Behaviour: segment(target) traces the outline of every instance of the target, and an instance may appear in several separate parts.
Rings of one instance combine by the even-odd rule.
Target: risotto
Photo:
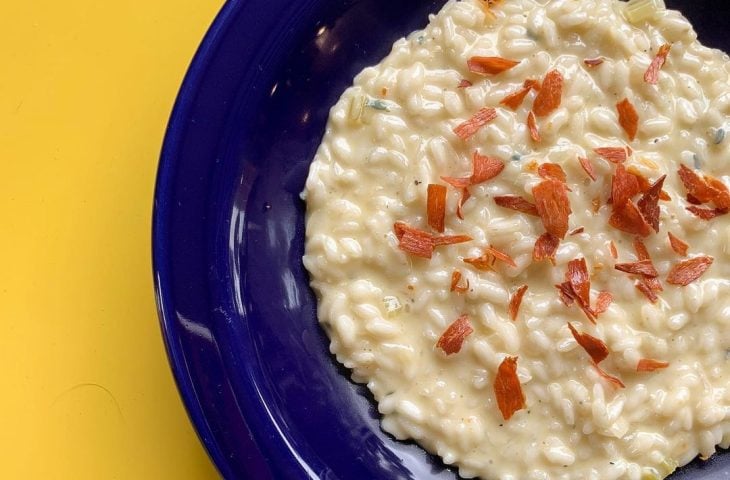
[[[383,61],[362,71],[332,109],[324,138],[313,162],[303,195],[307,203],[305,261],[318,300],[318,318],[331,340],[330,350],[375,395],[384,430],[398,439],[412,439],[459,470],[460,476],[490,479],[660,479],[698,456],[705,459],[730,442],[730,261],[730,142],[725,133],[730,111],[730,60],[724,53],[701,46],[691,25],[679,12],[664,9],[660,0],[552,0],[451,0],[421,29],[398,41]]]

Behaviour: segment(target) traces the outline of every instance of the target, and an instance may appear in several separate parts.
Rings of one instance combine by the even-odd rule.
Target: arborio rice
[[[730,111],[729,57],[700,45],[688,20],[653,1],[576,0],[449,1],[426,28],[396,42],[389,57],[360,73],[332,110],[324,139],[311,167],[304,194],[307,204],[306,266],[319,299],[319,317],[339,361],[351,369],[353,380],[367,384],[377,401],[383,429],[398,439],[411,438],[459,469],[461,476],[495,479],[661,479],[699,454],[704,459],[730,442],[730,369],[727,362],[730,336],[730,249],[729,140],[724,137]]]

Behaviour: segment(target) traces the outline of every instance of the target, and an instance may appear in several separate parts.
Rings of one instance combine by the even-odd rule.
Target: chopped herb
[[[383,100],[379,99],[368,99],[365,105],[376,110],[385,111],[390,111],[390,109],[387,102]]]
[[[702,162],[700,157],[697,153],[693,153],[693,161],[695,169],[699,170],[702,169]]]
[[[725,129],[721,127],[722,128],[717,128],[714,133],[714,144],[717,145],[721,144],[725,139],[726,135],[726,131]]]
[[[510,158],[510,160],[514,162],[518,162],[522,160],[523,156],[522,154],[518,153],[514,153]]]
[[[423,35],[419,35],[417,38],[417,42],[419,45],[423,45],[425,41],[425,36]]]

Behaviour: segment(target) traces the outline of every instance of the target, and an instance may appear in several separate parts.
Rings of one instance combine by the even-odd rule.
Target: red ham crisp
[[[450,292],[465,293],[469,288],[469,281],[467,278],[465,286],[460,286],[459,284],[462,278],[461,272],[455,269],[452,275]]]
[[[564,184],[555,180],[549,179],[541,182],[533,188],[533,195],[538,213],[547,232],[561,239],[565,237],[569,227],[569,216],[572,212]]]
[[[614,210],[620,208],[629,200],[633,198],[636,194],[640,193],[639,183],[635,176],[629,174],[622,164],[617,164],[616,171],[612,179],[611,192],[611,199],[614,205]]]
[[[551,261],[554,265],[555,256],[561,239],[547,232],[539,236],[535,244],[533,252],[533,260],[537,262],[547,259]]]
[[[687,256],[689,245],[677,237],[672,233],[668,231],[668,236],[670,243],[670,245],[673,251],[681,256]]]
[[[642,275],[646,277],[653,278],[657,277],[658,273],[650,260],[643,260],[636,262],[615,264],[615,269],[623,272],[638,275]]]
[[[629,234],[645,237],[651,233],[651,227],[644,218],[636,205],[633,201],[629,200],[621,207],[616,207],[609,220],[609,224],[615,228]]]
[[[517,290],[512,296],[509,303],[508,310],[509,316],[512,321],[516,321],[517,315],[524,295],[528,289],[528,285],[523,285],[517,289]]]
[[[585,258],[582,258],[569,261],[566,275],[566,279],[570,284],[575,295],[582,305],[589,306],[590,302],[590,278]]]
[[[638,123],[639,119],[638,114],[633,104],[626,98],[616,104],[616,106],[619,118],[619,123],[627,134],[631,142],[635,139],[638,129]]]
[[[445,228],[445,219],[446,201],[447,189],[444,185],[429,184],[427,188],[427,224],[433,229],[438,232],[443,233]]]
[[[712,264],[714,260],[712,257],[706,256],[699,256],[680,262],[674,266],[669,273],[667,280],[669,284],[681,286],[686,286],[698,279],[703,275]]]
[[[537,143],[541,143],[541,138],[536,120],[535,114],[531,111],[529,111],[527,119],[527,124],[530,135],[533,142]]]
[[[579,157],[579,162],[581,166],[586,173],[592,181],[595,181],[597,177],[596,176],[595,171],[592,164],[588,158],[583,157]]]
[[[662,190],[663,184],[666,178],[666,174],[657,180],[642,196],[638,203],[639,210],[644,218],[658,234],[659,231],[659,221],[660,209],[658,204]]]
[[[497,118],[497,114],[496,109],[490,107],[486,107],[481,109],[470,118],[464,122],[460,124],[453,130],[456,135],[463,140],[467,140],[474,135],[477,131],[490,122]]]
[[[685,208],[699,218],[705,220],[711,220],[719,216],[724,215],[728,213],[728,209],[721,209],[715,208],[715,209],[696,207],[698,206],[690,206]]]
[[[568,326],[577,343],[589,354],[595,364],[598,364],[605,359],[609,354],[608,346],[601,340],[588,334],[579,332],[573,327],[571,323],[568,323]]]
[[[601,314],[606,312],[613,301],[613,295],[609,292],[603,291],[599,293],[594,311],[595,315],[597,316]]]
[[[624,383],[618,378],[614,376],[609,374],[602,369],[596,364],[594,362],[593,366],[601,377],[611,383],[614,387],[619,388],[625,388]]]
[[[613,163],[622,163],[626,161],[630,155],[629,150],[625,147],[602,147],[598,148],[594,148],[594,152],[606,160]]]
[[[502,207],[510,209],[533,216],[539,216],[537,208],[534,204],[519,196],[515,195],[505,195],[501,196],[497,196],[493,197],[496,204]]]
[[[644,78],[645,82],[653,85],[658,83],[659,73],[660,70],[664,64],[669,53],[671,48],[671,44],[664,44],[660,47],[658,52],[645,73]]]
[[[538,175],[544,179],[551,179],[556,180],[562,183],[566,183],[567,177],[564,171],[560,165],[553,163],[547,162],[539,165],[538,170]]]
[[[638,361],[636,372],[653,372],[660,369],[664,369],[668,367],[670,363],[651,359],[647,359],[643,358]]]
[[[468,316],[464,314],[459,317],[446,329],[437,342],[436,347],[441,349],[446,355],[451,355],[457,353],[461,350],[464,340],[474,331],[470,324]]]
[[[543,117],[550,114],[561,106],[563,85],[564,80],[562,74],[556,70],[552,70],[546,74],[539,92],[535,99],[532,110],[537,117]]]
[[[525,408],[525,399],[517,373],[517,357],[505,357],[498,369],[494,384],[495,395],[499,409],[503,416],[504,420],[509,420],[515,412]]]
[[[584,60],[584,64],[587,66],[592,68],[600,65],[605,62],[604,58],[600,57],[599,58],[587,59]]]
[[[484,75],[495,75],[504,72],[513,68],[521,62],[500,57],[493,57],[473,56],[467,60],[468,69],[473,73]]]
[[[511,110],[515,110],[521,106],[525,98],[531,90],[531,86],[523,86],[517,91],[508,95],[499,102],[500,104],[505,106],[511,109]]]

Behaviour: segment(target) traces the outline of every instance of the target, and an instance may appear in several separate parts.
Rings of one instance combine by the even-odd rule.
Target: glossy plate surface
[[[176,380],[193,423],[216,465],[226,478],[284,479],[455,479],[456,473],[412,444],[396,442],[379,430],[377,414],[366,388],[352,384],[328,352],[328,341],[316,323],[315,301],[302,265],[304,204],[299,198],[310,162],[322,136],[329,108],[361,69],[387,55],[394,40],[425,25],[428,13],[438,11],[444,0],[324,0],[318,1],[248,0],[227,2],[207,34],[187,74],[170,121],[160,163],[155,201],[153,246],[156,287],[163,334]],[[724,34],[730,5],[711,1],[666,1],[691,16],[705,44],[730,50],[730,39]],[[730,477],[730,455],[721,455],[703,465],[696,462],[674,475],[672,479],[717,479]]]

